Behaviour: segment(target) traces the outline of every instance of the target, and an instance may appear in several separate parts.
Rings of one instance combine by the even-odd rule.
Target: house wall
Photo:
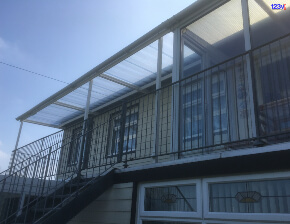
[[[133,183],[125,183],[121,184],[116,184],[114,185],[104,193],[97,199],[85,208],[66,224],[79,224],[84,223],[88,224],[92,223],[97,224],[95,223],[102,224],[126,224],[130,223],[131,214],[132,192],[133,187]]]
[[[128,166],[134,166],[153,163],[155,162],[154,152],[155,136],[155,101],[156,97],[154,92],[141,98],[127,103],[127,107],[131,107],[138,111],[137,131],[136,142],[136,150],[127,154]],[[122,108],[118,107],[93,118],[93,129],[89,146],[90,149],[87,162],[87,169],[83,170],[83,175],[87,176],[96,175],[104,171],[108,166],[108,165],[117,163],[117,155],[109,155],[110,149],[108,145],[111,137],[110,134],[112,115],[121,112]],[[165,154],[170,152],[171,120],[171,87],[167,87],[160,92],[160,105],[159,128],[159,154]],[[71,150],[70,142],[72,141],[71,137],[74,129],[79,127],[77,125],[64,131],[64,137],[63,146],[59,166],[59,177],[69,176],[76,169],[76,165],[74,166],[68,164],[69,151]],[[159,161],[167,161],[171,158],[168,154],[163,156],[159,157]],[[114,166],[117,168],[123,168],[123,163],[119,163]],[[126,161],[126,155],[122,155],[122,161]]]

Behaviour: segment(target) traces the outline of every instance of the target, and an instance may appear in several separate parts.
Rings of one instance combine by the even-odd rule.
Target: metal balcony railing
[[[162,162],[200,154],[210,153],[216,150],[233,150],[265,144],[272,144],[283,141],[289,141],[290,113],[290,39],[288,35],[277,40],[237,56],[200,72],[191,75],[173,83],[169,80],[164,81],[161,88],[157,90],[148,88],[146,94],[136,95],[101,111],[84,122],[80,122],[61,131],[15,150],[12,156],[13,160],[9,169],[1,173],[0,188],[1,192],[0,217],[0,223],[17,223],[22,222],[37,223],[39,219],[46,217],[69,202],[103,173],[112,167],[119,168],[137,166],[158,162]],[[178,119],[179,126],[175,127],[172,123],[172,105],[178,108],[178,112],[174,119]],[[178,147],[172,147],[172,139],[178,139]]]

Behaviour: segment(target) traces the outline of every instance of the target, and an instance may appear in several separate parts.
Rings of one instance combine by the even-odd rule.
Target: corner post
[[[172,99],[171,112],[172,116],[171,131],[171,152],[178,152],[179,155],[179,137],[180,139],[179,132],[179,100],[180,94],[179,89],[180,89],[179,85],[181,84],[177,83],[172,86]],[[172,83],[176,82],[180,80],[180,67],[181,45],[181,35],[180,28],[176,28],[174,31],[173,46],[173,58],[172,79]],[[176,158],[175,157],[175,154],[171,154],[173,155],[172,159]]]
[[[123,155],[124,151],[123,153],[124,138],[126,122],[127,106],[125,99],[122,104],[122,110],[120,120],[120,125],[119,140],[118,147],[117,158],[117,163],[122,162]],[[126,150],[124,166],[124,168],[126,168],[128,167],[127,158],[127,150]],[[129,126],[127,127],[129,128]],[[129,131],[129,129],[127,130]]]
[[[243,22],[243,26],[245,45],[245,51],[246,51],[250,52],[245,56],[246,58],[247,78],[249,89],[250,111],[251,115],[252,133],[251,133],[253,138],[257,137],[258,139],[254,144],[260,145],[258,143],[260,134],[259,131],[259,119],[258,114],[257,99],[257,95],[255,85],[254,67],[253,64],[252,45],[251,40],[250,25],[250,21],[248,5],[248,0],[241,0],[242,12]]]
[[[85,124],[89,121],[87,121],[90,107],[91,91],[92,91],[93,80],[91,80],[90,79],[88,92],[86,106],[85,110],[83,126],[82,131],[82,137],[80,146],[81,146],[79,153],[78,161],[78,165],[77,170],[79,179],[81,176],[82,164],[84,156],[84,154],[87,149],[85,149],[85,133],[87,124]]]
[[[159,145],[160,119],[160,101],[161,89],[160,91],[161,86],[161,82],[162,64],[162,57],[163,41],[163,37],[161,37],[158,41],[158,51],[157,68],[156,87],[155,106],[155,125],[154,129],[155,133],[154,138],[154,148],[155,162],[158,163],[159,149]]]

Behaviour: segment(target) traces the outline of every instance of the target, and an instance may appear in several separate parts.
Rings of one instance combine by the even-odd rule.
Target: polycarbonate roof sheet
[[[97,77],[93,79],[93,84],[91,96],[90,105],[90,109],[94,109],[94,108],[110,101],[131,91],[132,91],[132,89],[119,84],[105,79],[100,77]]]
[[[86,105],[87,95],[89,87],[89,84],[87,83],[83,85],[65,96],[58,100],[59,102],[69,104],[74,106],[79,107],[84,109]]]
[[[156,80],[157,72],[158,41],[156,41],[117,64],[103,74],[109,77],[99,76],[93,79],[90,103],[90,111],[128,93],[134,91],[151,82]],[[86,106],[89,83],[86,83],[58,100],[58,102],[64,104],[63,106],[54,104],[53,103],[29,118],[28,120],[59,126],[68,121],[83,114],[85,112],[76,109],[65,107],[64,105],[70,105],[84,110]],[[173,55],[173,33],[169,33],[163,37],[162,62],[162,76],[172,73]],[[111,81],[110,78],[116,79],[117,81]],[[122,82],[128,83],[126,85]]]
[[[40,122],[46,124],[57,126],[58,126],[67,121],[82,114],[83,114],[83,112],[69,108],[53,104],[51,104],[34,115],[30,117],[29,118],[28,120],[36,122]]]
[[[126,82],[132,84],[139,86],[142,86],[150,82],[156,78],[157,68],[158,45],[158,41],[156,41],[141,50],[114,66],[110,69],[105,72],[105,74]]]
[[[171,32],[167,34],[163,37],[162,60],[162,76],[166,75],[172,72],[173,60],[173,33]]]
[[[214,44],[242,30],[243,30],[243,22],[241,4],[241,0],[233,0],[216,9],[210,13],[196,21],[190,25],[186,27],[186,28],[194,33],[199,37],[204,40],[209,44]]]
[[[130,92],[142,91],[142,87],[156,80],[158,53],[158,38],[163,35],[162,65],[162,76],[168,75],[172,72],[173,60],[173,33],[164,34],[169,31],[175,26],[182,22],[185,17],[192,16],[190,11],[184,10],[145,35],[134,42],[130,45],[114,55],[82,76],[66,87],[17,118],[19,120],[27,119],[45,124],[57,125],[61,126],[68,121],[84,114],[84,110],[86,105],[89,83],[87,83],[76,89],[72,90],[85,81],[86,82],[93,78],[94,82],[92,87],[90,109],[96,109],[101,106]],[[124,60],[125,56],[129,54],[137,48],[144,45],[148,40],[153,42]],[[190,10],[203,9],[206,4],[201,3],[191,6]],[[122,59],[122,61],[105,71],[103,69],[119,60]],[[207,7],[216,7],[217,3],[207,3]],[[34,111],[40,111],[32,115]],[[64,97],[59,98],[60,95]]]
[[[274,1],[270,4],[269,0],[261,0],[259,1],[249,1],[249,13],[251,29],[250,28],[251,35],[252,47],[254,48],[271,41],[282,36],[287,35],[290,31],[290,12],[288,6],[288,4],[284,5],[287,1],[278,0]],[[278,8],[278,5],[286,7],[287,10],[281,9],[283,10],[272,9],[272,3],[275,3]]]

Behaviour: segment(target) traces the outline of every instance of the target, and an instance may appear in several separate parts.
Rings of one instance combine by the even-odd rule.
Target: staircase
[[[27,199],[22,208],[9,214],[5,219],[0,221],[1,224],[20,224],[24,223],[28,224],[37,223],[47,223],[62,224],[67,222],[88,205],[114,184],[114,169],[111,168],[99,176],[92,178],[84,178],[76,177],[68,182],[57,187],[56,190],[47,195],[44,194],[38,197],[31,196]]]
[[[60,170],[60,164],[67,160],[63,151],[64,147],[69,147],[76,142],[81,142],[79,150],[79,157],[86,146],[90,147],[88,137],[93,130],[84,131],[75,138],[72,136],[63,137],[63,133],[59,132],[53,135],[48,136],[21,148],[13,152],[9,170],[0,173],[0,224],[20,224],[45,223],[64,224],[72,218],[85,207],[113,185],[114,176],[113,161],[107,162],[100,158],[98,163],[100,167],[95,167],[90,171],[90,175],[82,176],[82,172],[87,168],[78,164],[69,167],[69,170]],[[31,152],[30,147],[35,149],[30,155],[26,152]],[[36,146],[41,146],[37,150]]]
[[[38,201],[24,209],[28,210],[23,214],[13,219],[8,223],[47,223],[62,224],[67,222],[99,196],[103,193],[110,187],[113,185],[114,168],[110,170],[101,176],[94,178],[77,180],[78,178],[74,179],[46,197],[42,197],[38,199]]]

